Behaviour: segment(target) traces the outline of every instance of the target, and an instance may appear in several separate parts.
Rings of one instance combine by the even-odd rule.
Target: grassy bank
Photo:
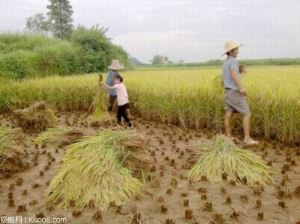
[[[78,27],[72,34],[70,40],[62,40],[51,37],[26,33],[0,33],[0,77],[12,79],[20,79],[36,77],[44,77],[54,75],[68,75],[90,73],[106,70],[112,59],[118,58],[123,64],[127,65],[127,54],[123,48],[112,43],[110,39],[106,37],[105,30],[95,27],[88,29],[83,27]]]

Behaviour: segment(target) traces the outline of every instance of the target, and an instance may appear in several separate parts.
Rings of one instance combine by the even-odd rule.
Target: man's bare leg
[[[243,118],[243,126],[244,138],[245,140],[250,138],[250,120],[251,116],[250,114],[248,115],[244,115]]]
[[[229,111],[226,111],[225,116],[225,122],[224,120],[225,128],[225,135],[230,138],[232,137],[232,120],[233,112]]]
[[[251,138],[250,135],[250,120],[251,116],[250,114],[248,115],[244,115],[243,118],[243,124],[244,138],[244,142],[245,144],[250,146],[251,145],[258,145],[259,143]]]

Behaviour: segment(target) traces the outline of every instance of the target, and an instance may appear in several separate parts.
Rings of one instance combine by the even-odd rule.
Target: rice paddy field
[[[199,68],[201,69],[175,70],[142,70],[123,72],[125,83],[128,89],[131,103],[145,118],[170,123],[178,124],[183,127],[194,128],[206,128],[221,131],[223,124],[223,91],[219,81],[220,73],[220,68]],[[282,142],[286,144],[299,144],[300,138],[300,66],[295,66],[249,68],[243,80],[248,91],[248,99],[252,113],[252,129],[254,135],[268,139]],[[97,75],[83,75],[82,76],[54,77],[16,82],[1,82],[0,97],[0,110],[5,111],[17,107],[27,106],[37,100],[46,100],[53,108],[61,111],[80,110],[87,110],[90,105],[97,90]]]
[[[64,218],[56,223],[159,224],[198,224],[249,223],[300,224],[300,66],[275,66],[273,67],[249,67],[243,78],[248,94],[248,99],[252,113],[252,135],[261,142],[259,146],[245,149],[228,141],[222,136],[224,111],[222,86],[220,82],[220,68],[141,69],[121,72],[128,90],[132,113],[135,117],[133,130],[124,130],[116,125],[113,114],[109,114],[104,110],[106,98],[103,91],[98,89],[98,74],[62,77],[52,77],[19,81],[1,80],[0,91],[1,128],[0,135],[0,217],[12,216],[33,217],[40,220],[44,218]],[[234,135],[242,140],[240,117],[235,122]]]

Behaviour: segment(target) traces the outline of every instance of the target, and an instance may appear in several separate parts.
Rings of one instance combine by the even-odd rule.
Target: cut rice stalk
[[[76,208],[81,209],[92,204],[104,211],[107,210],[111,202],[115,202],[118,206],[124,204],[133,199],[135,195],[139,193],[143,187],[143,183],[131,175],[131,171],[123,165],[124,152],[130,153],[130,150],[137,149],[137,147],[141,147],[143,142],[137,139],[139,135],[134,132],[122,131],[117,132],[109,131],[105,131],[95,136],[87,137],[76,143],[69,146],[63,160],[63,164],[54,178],[51,182],[49,187],[46,193],[48,202],[64,208],[68,208],[72,201]],[[131,139],[135,139],[134,143],[129,143]]]
[[[265,185],[272,182],[272,171],[270,167],[258,156],[254,153],[250,151],[240,149],[229,139],[223,135],[219,135],[204,154],[190,171],[188,175],[192,180],[196,181],[200,180],[202,176],[206,176],[210,181],[222,181],[222,174],[226,174],[228,179],[241,183],[246,181],[246,183],[252,186],[255,185]]]
[[[21,129],[18,128],[14,129],[4,127],[0,127],[0,178],[5,177],[9,177],[13,172],[17,172],[26,169],[28,166],[27,155],[22,149],[16,148],[16,145],[18,141],[22,138],[22,134]]]
[[[46,131],[41,133],[34,141],[34,143],[40,147],[41,146],[46,143],[50,142],[54,140],[60,135],[67,131],[71,130],[70,128],[64,127],[65,128],[59,127],[61,128],[50,128]]]
[[[111,124],[113,121],[114,120],[110,115],[107,110],[106,101],[106,95],[104,91],[100,87],[97,91],[97,92],[89,109],[88,110],[88,114],[93,107],[93,118],[98,121],[105,124]],[[100,74],[99,79],[99,83],[101,78],[103,78]]]
[[[13,128],[15,129],[4,127],[0,127],[0,163],[1,165],[1,160],[2,156],[4,153],[5,149],[9,146],[10,146],[14,145],[16,140],[18,139],[21,134],[22,133],[20,128]]]
[[[20,110],[15,110],[14,112],[14,116],[18,124],[23,130],[25,132],[40,132],[45,130],[48,128],[55,127],[56,125],[56,118],[53,110],[49,109],[46,102],[42,101],[41,102],[37,102],[30,106],[30,107]]]

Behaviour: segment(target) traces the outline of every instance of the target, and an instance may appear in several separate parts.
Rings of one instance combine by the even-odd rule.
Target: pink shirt
[[[115,84],[114,87],[116,89],[117,97],[117,101],[119,106],[121,106],[127,104],[129,102],[128,97],[127,91],[125,85],[122,83],[118,84]]]

